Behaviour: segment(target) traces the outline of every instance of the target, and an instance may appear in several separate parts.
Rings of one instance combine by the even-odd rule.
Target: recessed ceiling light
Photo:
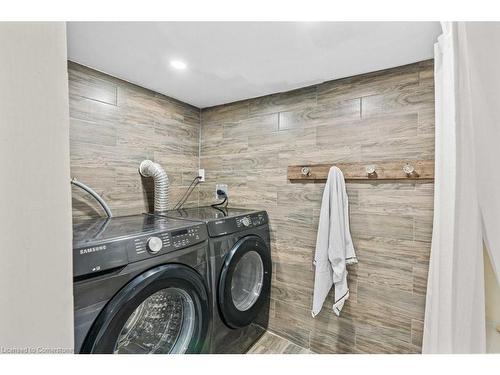
[[[169,62],[171,66],[172,67],[178,70],[183,70],[187,68],[187,64],[180,60],[173,60]]]

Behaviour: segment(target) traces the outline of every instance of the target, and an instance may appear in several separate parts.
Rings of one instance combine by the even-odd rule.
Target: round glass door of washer
[[[185,353],[194,334],[195,318],[195,308],[193,300],[187,292],[178,288],[164,288],[149,296],[134,310],[125,323],[118,336],[114,350],[114,354],[154,354]]]
[[[272,266],[270,250],[265,241],[257,235],[249,235],[239,239],[225,256],[223,262],[220,273],[217,297],[219,309],[224,323],[231,328],[241,328],[252,323],[263,309],[267,309],[269,304]]]
[[[264,278],[264,266],[260,255],[254,251],[249,251],[241,257],[235,267],[231,281],[231,295],[234,306],[240,311],[245,311],[251,308],[259,298],[262,289]]]

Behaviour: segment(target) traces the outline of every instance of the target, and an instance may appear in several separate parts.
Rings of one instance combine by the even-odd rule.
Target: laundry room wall
[[[171,202],[176,203],[198,172],[199,152],[200,109],[72,62],[68,62],[69,80],[71,176],[90,186],[104,198],[116,216],[141,213],[152,210],[153,187],[152,180],[141,178],[138,172],[139,163],[145,159],[150,159],[161,164],[168,173],[171,185]],[[93,217],[104,214],[93,199],[78,188],[73,187],[73,217]],[[188,206],[198,203],[198,191],[195,190],[186,204]]]
[[[228,183],[230,206],[267,209],[270,216],[272,232],[272,252],[274,267],[270,329],[302,346],[321,353],[412,353],[421,351],[426,285],[433,216],[433,183],[394,183],[380,182],[348,183],[351,231],[360,263],[350,268],[350,282],[351,296],[338,319],[331,309],[332,295],[317,318],[311,318],[314,270],[312,265],[323,183],[290,183],[287,179],[287,166],[305,163],[367,162],[395,159],[432,159],[434,155],[434,93],[433,60],[396,68],[333,81],[297,90],[219,106],[202,110],[201,166],[206,169],[206,182],[201,185],[200,203],[213,203],[215,183]]]
[[[74,342],[71,233],[71,218],[68,97],[66,61],[66,24],[62,22],[0,22],[0,151],[1,169],[0,198],[0,353],[73,353]],[[2,357],[2,371],[9,372]]]

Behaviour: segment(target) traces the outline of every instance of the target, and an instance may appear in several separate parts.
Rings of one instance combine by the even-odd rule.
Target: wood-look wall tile
[[[248,150],[255,153],[272,151],[273,152],[278,152],[282,150],[285,150],[301,148],[309,149],[315,146],[316,142],[316,129],[312,128],[310,129],[298,129],[288,130],[253,136],[248,137]]]
[[[256,191],[254,189],[247,187],[238,187],[238,188],[229,192],[230,196],[230,200],[234,206],[245,208],[249,208],[270,207],[276,206],[277,198],[276,192],[272,191]],[[257,204],[251,204],[254,202],[260,202]]]
[[[434,59],[426,59],[428,60],[424,60],[418,63],[420,73],[424,71],[426,75],[430,78],[433,78],[434,76]]]
[[[415,217],[415,240],[425,242],[431,242],[432,236],[433,221],[433,217],[422,217],[418,216],[420,217]]]
[[[387,261],[387,259],[376,259],[372,256],[365,256],[365,252],[358,249],[357,256],[359,261],[356,272],[357,280],[361,282],[371,283],[373,285],[379,285],[409,292],[412,292],[414,288],[414,277],[412,265],[405,261],[401,261],[394,259]]]
[[[278,188],[278,204],[281,206],[292,206],[312,208],[319,208],[323,195],[324,185],[314,184],[310,184],[303,186],[295,184],[289,184],[282,187]]]
[[[150,206],[145,192],[138,192],[128,191],[119,187],[108,189],[106,189],[103,195],[103,199],[108,202],[112,211],[115,216],[121,216],[139,213],[148,212]]]
[[[203,109],[201,116],[202,121],[204,124],[209,123],[215,121],[217,122],[222,121],[237,121],[240,119],[247,118],[249,113],[249,101],[241,101],[233,103],[219,106],[217,106]]]
[[[171,187],[169,196],[170,202],[168,205],[168,208],[171,209],[175,207],[175,206],[181,199],[183,197],[187,187],[177,187],[173,186],[175,187]],[[190,207],[197,206],[199,198],[198,195],[198,190],[195,188],[189,197],[184,204],[183,207]]]
[[[389,190],[398,191],[403,190],[408,191],[406,190],[414,191],[418,185],[425,183],[418,182],[406,181],[405,183],[384,181],[386,182],[380,184],[380,181],[372,180],[366,179],[368,180],[362,180],[352,181],[347,184],[346,187],[347,190],[358,190],[356,191],[367,189],[375,191],[382,191]]]
[[[194,180],[198,175],[199,174],[192,171],[186,171],[188,172],[172,173],[172,171],[169,175],[169,178],[171,184],[176,185],[188,187]],[[171,178],[170,176],[174,176],[174,178]],[[180,178],[176,177],[180,175]]]
[[[316,242],[316,230],[311,230],[311,226],[307,225],[300,224],[296,222],[292,223],[282,218],[278,218],[274,217],[273,222],[277,229],[278,240],[282,241],[286,241],[292,244],[297,247],[301,247],[305,249],[310,249],[314,247]]]
[[[389,341],[393,339],[409,343],[411,342],[411,318],[406,315],[404,311],[393,307],[391,305],[369,300],[365,298],[359,298],[353,310],[357,327],[363,327],[362,331],[371,331],[375,335],[382,337],[386,337],[385,341]]]
[[[189,150],[185,151],[181,151],[167,150],[166,153],[163,149],[162,151],[154,151],[154,161],[165,167],[167,174],[169,170],[177,170],[194,171],[198,169],[198,162],[197,153],[192,152]]]
[[[423,61],[419,63],[419,81],[421,84],[424,83],[433,85],[434,83],[434,61],[435,60],[431,59],[429,60]]]
[[[427,159],[433,159],[434,155],[434,140],[433,136],[419,136],[412,138],[393,138],[382,140],[367,142],[361,145],[361,159],[366,161],[381,160],[406,159],[410,160]]]
[[[281,301],[274,300],[274,317],[271,317],[269,323],[269,329],[272,331],[279,332],[280,335],[301,346],[309,347],[309,335],[311,328],[311,319],[312,321],[310,310],[302,307],[286,303]]]
[[[198,108],[190,106],[184,106],[183,111],[183,119],[185,124],[200,128],[201,122],[201,110]]]
[[[357,206],[353,208],[356,213],[370,213],[389,214],[409,216],[418,216],[416,215],[432,216],[433,212],[433,196],[432,191],[418,190],[369,189],[360,189],[358,192]]]
[[[117,142],[117,130],[115,124],[101,124],[89,121],[70,118],[70,138],[71,142],[89,143],[99,145],[114,146]]]
[[[419,320],[413,319],[411,325],[412,329],[411,327],[412,344],[418,347],[422,347],[424,323],[422,320]]]
[[[181,114],[171,113],[164,107],[165,104],[158,98],[146,92],[141,92],[132,87],[121,87],[118,92],[119,103],[121,119],[121,123],[128,123],[133,124],[140,123],[153,124],[157,122],[163,121],[169,118],[174,118],[182,121],[183,119]]]
[[[274,94],[249,100],[249,112],[250,116],[256,116],[264,114],[275,113],[303,108],[316,104],[316,86],[311,86],[282,93]]]
[[[303,207],[296,205],[289,204],[287,205],[280,204],[280,198],[278,192],[278,202],[276,207],[274,207],[269,210],[271,214],[289,222],[290,223],[295,223],[310,226],[313,224],[313,210],[307,207]]]
[[[217,139],[213,138],[207,141],[202,142],[201,149],[202,155],[207,156],[213,156],[220,155],[222,150],[224,150],[224,153],[235,154],[245,153],[249,151],[248,148],[248,140],[245,138],[221,138],[223,137]]]
[[[117,145],[122,147],[122,149],[134,149],[132,148],[143,150],[146,148],[151,146],[151,140],[156,140],[155,135],[155,128],[153,123],[147,123],[143,124],[139,123],[127,123],[121,125],[117,134]]]
[[[363,118],[390,113],[407,112],[417,112],[419,109],[427,107],[429,102],[434,101],[434,87],[426,85],[422,86],[417,83],[415,85],[406,87],[404,90],[377,95],[363,97],[361,104]]]
[[[332,165],[337,162],[355,162],[360,161],[361,147],[354,145],[343,145],[339,144],[333,145],[327,144],[329,145],[317,145],[313,148],[303,148],[294,150],[288,149],[280,151],[278,155],[280,167],[286,168],[290,165],[303,165],[311,163],[332,163]]]
[[[278,168],[268,168],[256,170],[245,171],[246,180],[249,185],[260,186],[265,189],[268,189],[270,185],[273,187],[286,185],[288,181],[287,178],[287,169],[280,167]]]
[[[266,169],[274,169],[278,168],[279,164],[279,160],[275,152],[271,151],[260,152],[256,153],[246,152],[248,153],[232,154],[222,155],[222,166],[224,170],[229,171],[245,170]]]
[[[117,145],[114,151],[115,153],[115,159],[110,162],[116,167],[129,168],[127,169],[131,170],[135,169],[135,173],[138,173],[138,169],[139,165],[142,160],[149,159],[154,160],[154,156],[155,152],[147,148],[134,147],[130,147],[123,145]]]
[[[350,225],[351,231],[361,238],[381,237],[404,240],[413,240],[413,230],[414,228],[413,217],[409,216],[401,216],[361,213],[351,213],[350,218]]]
[[[364,74],[332,81],[326,82],[318,86],[318,104],[328,103],[334,101],[356,98],[373,95],[377,95],[401,90],[412,84],[418,83],[419,66],[412,64],[396,68]]]
[[[70,94],[69,97],[69,110],[70,118],[88,121],[105,125],[111,125],[116,126],[121,123],[122,119],[119,107],[105,103]]]
[[[378,285],[372,285],[369,283],[358,281],[357,297],[358,305],[362,305],[365,303],[380,305],[380,308],[389,308],[400,311],[400,313],[412,319],[422,319],[425,308],[425,296],[418,295],[408,292],[389,287],[386,287]]]
[[[165,95],[147,90],[148,92],[153,94],[155,98],[157,98],[163,109],[164,116],[167,118],[177,119],[183,122],[184,124],[194,126],[199,128],[201,123],[192,121],[201,118],[200,116],[199,109],[191,105]],[[185,116],[187,113],[191,118],[186,120]]]
[[[132,85],[131,83],[127,82],[115,77],[99,71],[93,69],[70,60],[67,61],[68,72],[68,76],[75,77],[85,77],[90,76],[107,82],[110,84],[115,84],[118,88],[122,85]]]
[[[104,168],[97,173],[96,172],[96,167],[92,165],[85,164],[71,164],[71,176],[92,187],[98,188],[111,187],[115,185],[117,176],[116,173],[116,168],[112,167],[112,166]]]
[[[209,185],[204,184],[200,186],[199,187],[199,202],[200,206],[206,206],[217,202],[215,198],[215,189],[214,185],[209,186]],[[232,198],[231,201],[231,206],[233,206],[232,202]]]
[[[272,282],[271,296],[274,300],[281,301],[287,303],[293,302],[294,305],[300,306],[306,308],[311,308],[312,304],[312,296],[311,289],[296,285],[292,287],[288,283],[284,283],[283,281],[277,279]]]
[[[411,139],[417,136],[418,122],[418,117],[417,113],[412,113],[408,114],[402,114],[350,121],[334,125],[320,126],[317,129],[317,144],[325,146],[328,145],[347,144],[352,145],[378,144],[389,139]]]
[[[418,264],[413,266],[413,293],[418,294],[424,296],[426,295],[427,285],[428,269],[427,265]]]
[[[297,287],[298,288],[306,288],[311,286],[313,282],[314,278],[314,272],[312,268],[312,262],[308,264],[300,263],[292,262],[294,263],[286,263],[278,259],[273,261],[276,271],[275,276],[275,280],[287,285],[291,288]]]
[[[311,350],[321,353],[331,353],[340,354],[353,353],[355,349],[356,326],[354,322],[341,317],[336,317],[331,311],[326,313],[333,318],[331,319],[333,320],[325,322],[318,317],[314,319],[313,326],[310,338],[310,346]],[[320,316],[325,314],[323,311]]]
[[[212,187],[215,192],[215,183],[223,183],[228,184],[230,191],[233,188],[247,187],[247,181],[249,172],[241,170],[241,171],[212,170],[205,172],[205,178],[207,183],[201,185],[208,185],[212,184],[211,188]]]
[[[278,131],[278,114],[268,114],[266,115],[262,115],[250,118],[242,119],[237,122],[226,122],[222,123],[223,129],[223,138],[237,138],[255,136],[259,136],[265,134],[269,134]]]
[[[412,240],[406,240],[383,237],[362,237],[357,233],[353,233],[353,242],[356,249],[363,261],[370,260],[384,262],[390,264],[394,261],[398,263],[403,262],[408,266],[412,266],[417,264],[421,264],[423,260],[428,258],[429,252],[428,254],[427,244],[416,242]]]
[[[202,134],[201,139],[202,144],[205,143],[208,147],[211,140],[219,140],[223,138],[223,134],[224,124],[223,122],[214,122],[212,123],[204,124],[200,129],[200,130]]]
[[[161,142],[176,140],[183,144],[196,146],[198,149],[199,145],[200,127],[192,126],[180,121],[173,119],[168,119],[157,122],[155,122],[154,126],[156,133]]]
[[[324,125],[330,125],[351,119],[359,119],[361,115],[361,100],[358,98],[333,103],[325,105],[311,107],[296,111],[282,112],[279,115],[279,131],[283,130],[308,127],[314,127]]]
[[[433,136],[435,132],[435,110],[433,106],[429,108],[423,109],[418,112],[418,135],[428,135]]]
[[[298,244],[291,243],[285,239],[275,239],[273,246],[271,250],[273,257],[277,262],[288,263],[296,263],[306,265],[311,265],[312,269],[313,262],[315,249],[313,245],[306,248]],[[312,288],[312,284],[308,287]]]
[[[223,165],[222,158],[219,156],[202,156],[200,159],[200,167],[211,171],[222,171],[223,169]]]
[[[96,169],[108,166],[118,159],[118,154],[115,146],[109,145],[103,145],[91,143],[74,141],[70,141],[71,159],[71,166],[90,166]]]
[[[428,267],[429,263],[431,246],[431,242],[429,241],[414,241],[414,249],[413,254],[415,257],[415,264],[420,264],[420,265]]]
[[[410,343],[398,340],[392,337],[390,332],[386,332],[384,333],[382,329],[378,327],[369,325],[360,325],[357,327],[356,336],[356,353],[365,354],[417,354],[421,352],[421,348]]]
[[[117,106],[117,93],[118,87],[114,84],[110,82],[82,72],[74,70],[69,70],[68,74],[69,82],[69,91],[71,95],[80,96],[89,99]]]

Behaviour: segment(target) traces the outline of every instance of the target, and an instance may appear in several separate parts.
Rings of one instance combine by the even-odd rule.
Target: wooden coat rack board
[[[434,178],[434,160],[393,160],[389,161],[379,161],[359,163],[312,164],[288,166],[288,179],[293,182],[308,181],[325,181],[332,165],[337,166],[343,173],[346,180],[385,180],[410,181],[414,182],[421,181],[432,181]]]

